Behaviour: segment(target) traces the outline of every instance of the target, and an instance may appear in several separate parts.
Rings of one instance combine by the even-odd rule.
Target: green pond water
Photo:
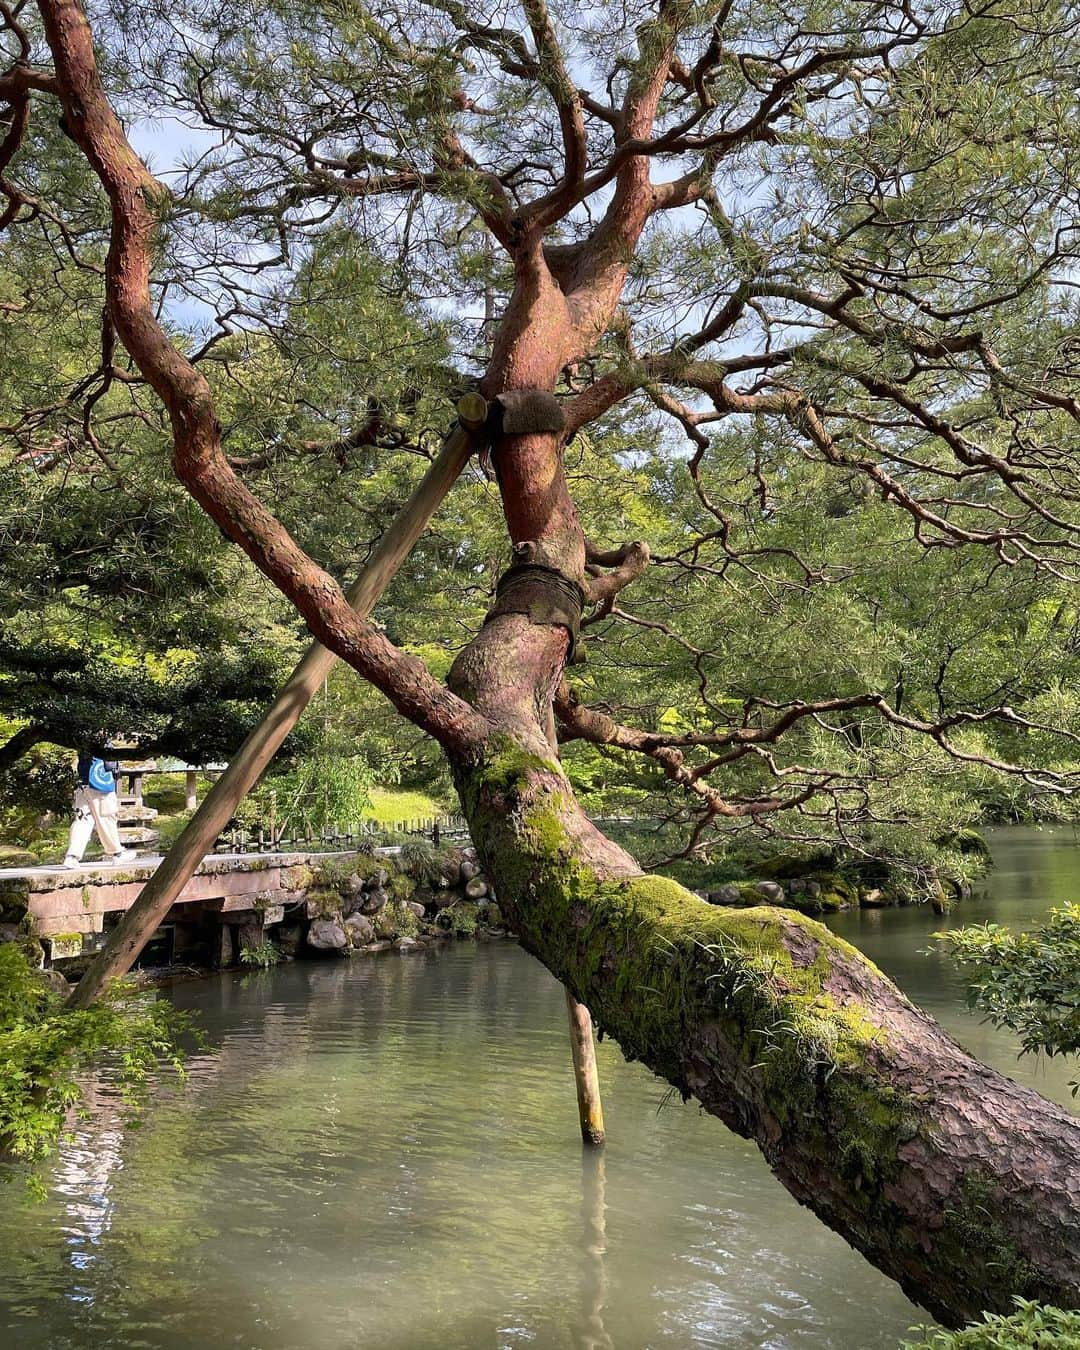
[[[105,1075],[92,1084],[93,1115],[44,1172],[48,1198],[35,1204],[18,1183],[0,1189],[0,1348],[243,1347],[247,1350],[464,1347],[895,1347],[910,1325],[928,1320],[894,1286],[785,1193],[754,1149],[603,1042],[599,1055],[610,1141],[602,1155],[581,1155],[561,989],[545,970],[511,943],[451,945],[432,953],[291,966],[178,984],[166,995],[201,1017],[213,1052],[194,1057],[185,1089],[160,1091],[137,1130],[127,1131]],[[942,923],[984,920],[1031,924],[1051,905],[1080,895],[1080,850],[1071,832],[1010,829],[992,837],[998,866],[986,889],[944,921],[923,908],[838,915],[832,926],[863,949],[975,1053],[1059,1101],[1069,1102],[1069,1063],[1017,1060],[1014,1041],[965,1013],[960,983],[941,956],[923,954]]]

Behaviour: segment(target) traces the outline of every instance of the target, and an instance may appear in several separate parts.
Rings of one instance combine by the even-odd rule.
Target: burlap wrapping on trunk
[[[566,628],[570,636],[567,663],[571,663],[576,656],[581,616],[585,598],[584,590],[577,582],[556,569],[538,563],[513,563],[502,575],[497,582],[495,603],[485,616],[485,623],[502,614],[522,614],[537,626],[554,625]]]

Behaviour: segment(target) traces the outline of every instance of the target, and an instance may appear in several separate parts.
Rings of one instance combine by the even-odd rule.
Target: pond
[[[783,1347],[892,1348],[925,1314],[779,1187],[755,1150],[603,1042],[599,1057],[610,1142],[602,1154],[583,1157],[578,1140],[562,990],[539,964],[506,942],[334,963],[300,963],[257,974],[232,974],[175,985],[168,996],[199,1014],[214,1052],[195,1057],[184,1089],[159,1092],[138,1129],[127,1132],[106,1079],[93,1084],[93,1116],[46,1169],[47,1199],[34,1203],[17,1183],[0,1191],[0,1345],[26,1350],[94,1347],[275,1350],[458,1347]],[[1068,1062],[1016,1061],[1015,1042],[966,1013],[960,983],[942,956],[924,954],[942,924],[992,920],[1024,925],[1080,891],[1080,855],[1072,832],[1009,829],[991,837],[998,866],[986,889],[943,921],[926,908],[852,912],[832,921],[976,1054],[1059,1101],[1070,1102]]]

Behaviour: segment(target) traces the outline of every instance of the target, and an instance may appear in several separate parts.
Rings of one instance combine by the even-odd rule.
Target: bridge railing
[[[256,826],[237,824],[221,834],[215,844],[215,853],[280,852],[340,852],[367,845],[390,845],[421,837],[437,846],[444,842],[468,842],[469,834],[467,824],[462,816],[449,813],[438,813],[386,822],[367,820],[316,826],[302,818],[294,818],[279,826],[272,819]]]

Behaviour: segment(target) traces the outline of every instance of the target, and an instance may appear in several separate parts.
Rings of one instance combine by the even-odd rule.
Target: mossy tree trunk
[[[579,812],[559,764],[505,736],[456,771],[461,795],[482,860],[499,888],[500,902],[523,943],[589,1008],[599,1029],[615,1037],[627,1058],[641,1061],[758,1147],[787,1189],[944,1323],[959,1324],[987,1309],[1007,1310],[1014,1294],[1069,1307],[1080,1306],[1080,1120],[971,1058],[855,949],[809,918],[776,909],[730,910],[709,906],[670,879],[644,876]]]
[[[551,708],[570,642],[565,629],[508,613],[491,618],[449,672],[451,689],[483,716],[493,732],[465,754],[449,753],[459,793],[477,848],[513,929],[631,1059],[640,1060],[757,1146],[786,1188],[943,1322],[958,1325],[986,1309],[1009,1310],[1014,1293],[1067,1307],[1080,1306],[1080,1120],[971,1058],[855,949],[809,918],[767,907],[737,911],[713,908],[670,879],[645,876],[633,858],[601,833],[582,812],[551,744]],[[561,482],[560,446],[531,440],[516,462],[500,450],[500,482],[505,496],[524,458],[535,481],[546,485],[537,514],[524,529],[509,509],[506,517],[516,544],[532,538],[545,558],[567,571],[577,563],[572,512],[557,500]]]

